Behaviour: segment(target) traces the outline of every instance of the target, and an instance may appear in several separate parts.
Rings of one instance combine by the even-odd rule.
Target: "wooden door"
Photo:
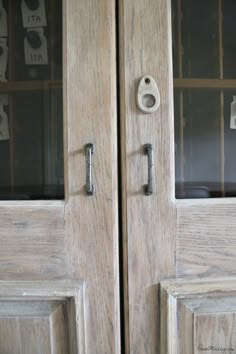
[[[1,118],[6,119],[5,135],[1,132],[1,153],[2,171],[0,181],[0,274],[0,354],[6,354],[113,353],[119,353],[119,292],[117,207],[116,116],[115,7],[114,1],[67,0],[59,1],[24,1],[2,0],[0,4],[1,12],[9,25],[0,31],[1,56],[7,55],[6,67],[1,64],[0,92]],[[85,190],[86,180],[86,166],[90,156],[92,165],[87,165],[87,171],[92,173],[91,180],[96,189],[94,195]],[[86,144],[94,144],[94,153],[85,154]],[[63,175],[63,149],[64,153],[64,180]]]
[[[121,107],[123,182],[123,229],[125,308],[126,325],[125,332],[126,352],[136,354],[196,353],[207,352],[212,353],[218,350],[236,352],[235,341],[235,279],[228,279],[235,271],[236,214],[235,210],[235,119],[233,97],[236,89],[234,28],[235,2],[222,0],[204,1],[178,0],[174,1],[165,0],[120,1],[120,41]],[[146,78],[145,94],[149,93],[150,76],[155,80],[160,94],[160,106],[155,112],[146,114],[137,106],[137,96],[140,80]],[[153,146],[153,160],[149,172],[153,174],[153,194],[145,195],[143,186],[148,180],[148,163],[144,148],[145,143]],[[161,301],[159,294],[160,282],[164,280]]]

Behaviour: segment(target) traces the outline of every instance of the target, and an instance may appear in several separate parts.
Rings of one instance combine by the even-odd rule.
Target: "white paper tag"
[[[5,8],[1,7],[1,2],[0,4],[0,37],[7,37],[8,35],[7,16],[7,14]]]
[[[28,65],[47,65],[48,63],[48,58],[47,41],[46,37],[44,35],[43,28],[32,28],[34,29],[29,29],[27,30],[28,36],[30,33],[30,38],[32,41],[30,44],[29,39],[25,38],[24,42],[25,56],[25,64]],[[32,45],[36,47],[38,48],[33,48]]]
[[[236,129],[236,117],[231,117],[230,122],[230,129]]]
[[[38,0],[39,6],[35,9],[31,10],[27,5],[25,1],[26,0],[22,0],[21,3],[22,17],[23,21],[23,25],[25,28],[36,27],[43,27],[47,26],[46,12],[45,9],[45,0]]]
[[[0,140],[8,140],[10,138],[9,133],[8,119],[7,115],[3,110],[2,112],[0,107]]]
[[[8,118],[7,114],[4,110],[4,106],[7,106],[8,104],[8,96],[6,95],[0,95],[0,141],[3,140],[8,140],[10,136],[9,135],[9,129]]]
[[[7,39],[5,38],[0,38],[0,82],[6,82],[6,70],[7,68],[8,54]]]

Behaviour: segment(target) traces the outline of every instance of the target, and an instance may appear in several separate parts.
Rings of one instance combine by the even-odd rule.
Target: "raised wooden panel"
[[[0,319],[0,352],[5,354],[6,353],[13,354],[17,353],[21,354],[25,353],[26,354],[34,353],[39,354],[45,353],[46,354],[50,354],[52,353],[51,349],[50,336],[54,336],[54,333],[51,333],[49,323],[49,318],[43,317],[37,317],[33,318],[25,317],[12,317]],[[58,342],[61,338],[57,338]]]
[[[161,354],[196,354],[204,352],[211,353],[217,352],[228,353],[236,353],[236,278],[224,278],[226,279],[180,280],[166,281],[162,283],[161,292],[161,303],[162,307],[161,318]]]
[[[46,279],[59,278],[66,275],[66,263],[64,213],[64,203],[59,201],[49,202],[30,202],[1,202],[0,209],[0,221],[1,225],[0,230],[0,259],[1,279],[10,279],[12,276],[15,279],[32,279],[32,277],[40,279]]]
[[[236,225],[236,205],[234,199],[222,200],[188,200],[176,202],[177,210],[177,231],[176,248],[177,276],[193,275],[210,276],[219,276],[225,274],[235,274],[236,240],[236,235],[235,231]]]
[[[19,282],[13,283],[1,281],[0,284],[0,354],[73,354],[84,353],[84,335],[83,288],[82,284],[74,282],[58,282],[53,284],[45,282]]]

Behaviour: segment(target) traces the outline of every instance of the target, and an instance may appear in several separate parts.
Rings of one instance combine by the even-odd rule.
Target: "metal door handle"
[[[87,195],[92,196],[90,195],[94,195],[95,191],[95,187],[93,183],[92,182],[92,156],[94,152],[95,149],[94,144],[90,143],[89,143],[85,145],[86,167],[86,187],[85,187]]]
[[[153,194],[153,170],[154,166],[153,157],[153,149],[152,144],[145,144],[143,147],[143,151],[146,156],[147,154],[148,160],[148,182],[145,186],[144,184],[144,194],[148,196],[149,195]]]

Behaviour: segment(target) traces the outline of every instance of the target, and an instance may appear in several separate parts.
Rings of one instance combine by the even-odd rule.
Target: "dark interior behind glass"
[[[236,100],[234,105],[233,98],[236,94],[236,0],[172,0],[172,14],[174,90],[175,142],[176,190],[176,198],[236,197],[236,114]]]
[[[0,77],[0,108],[2,112],[0,122],[0,200],[64,199],[63,154],[63,116],[62,93],[62,2],[57,0],[3,0],[1,5],[6,15],[7,25],[7,34],[3,28],[0,32],[0,62],[2,57],[7,63],[6,70]]]

